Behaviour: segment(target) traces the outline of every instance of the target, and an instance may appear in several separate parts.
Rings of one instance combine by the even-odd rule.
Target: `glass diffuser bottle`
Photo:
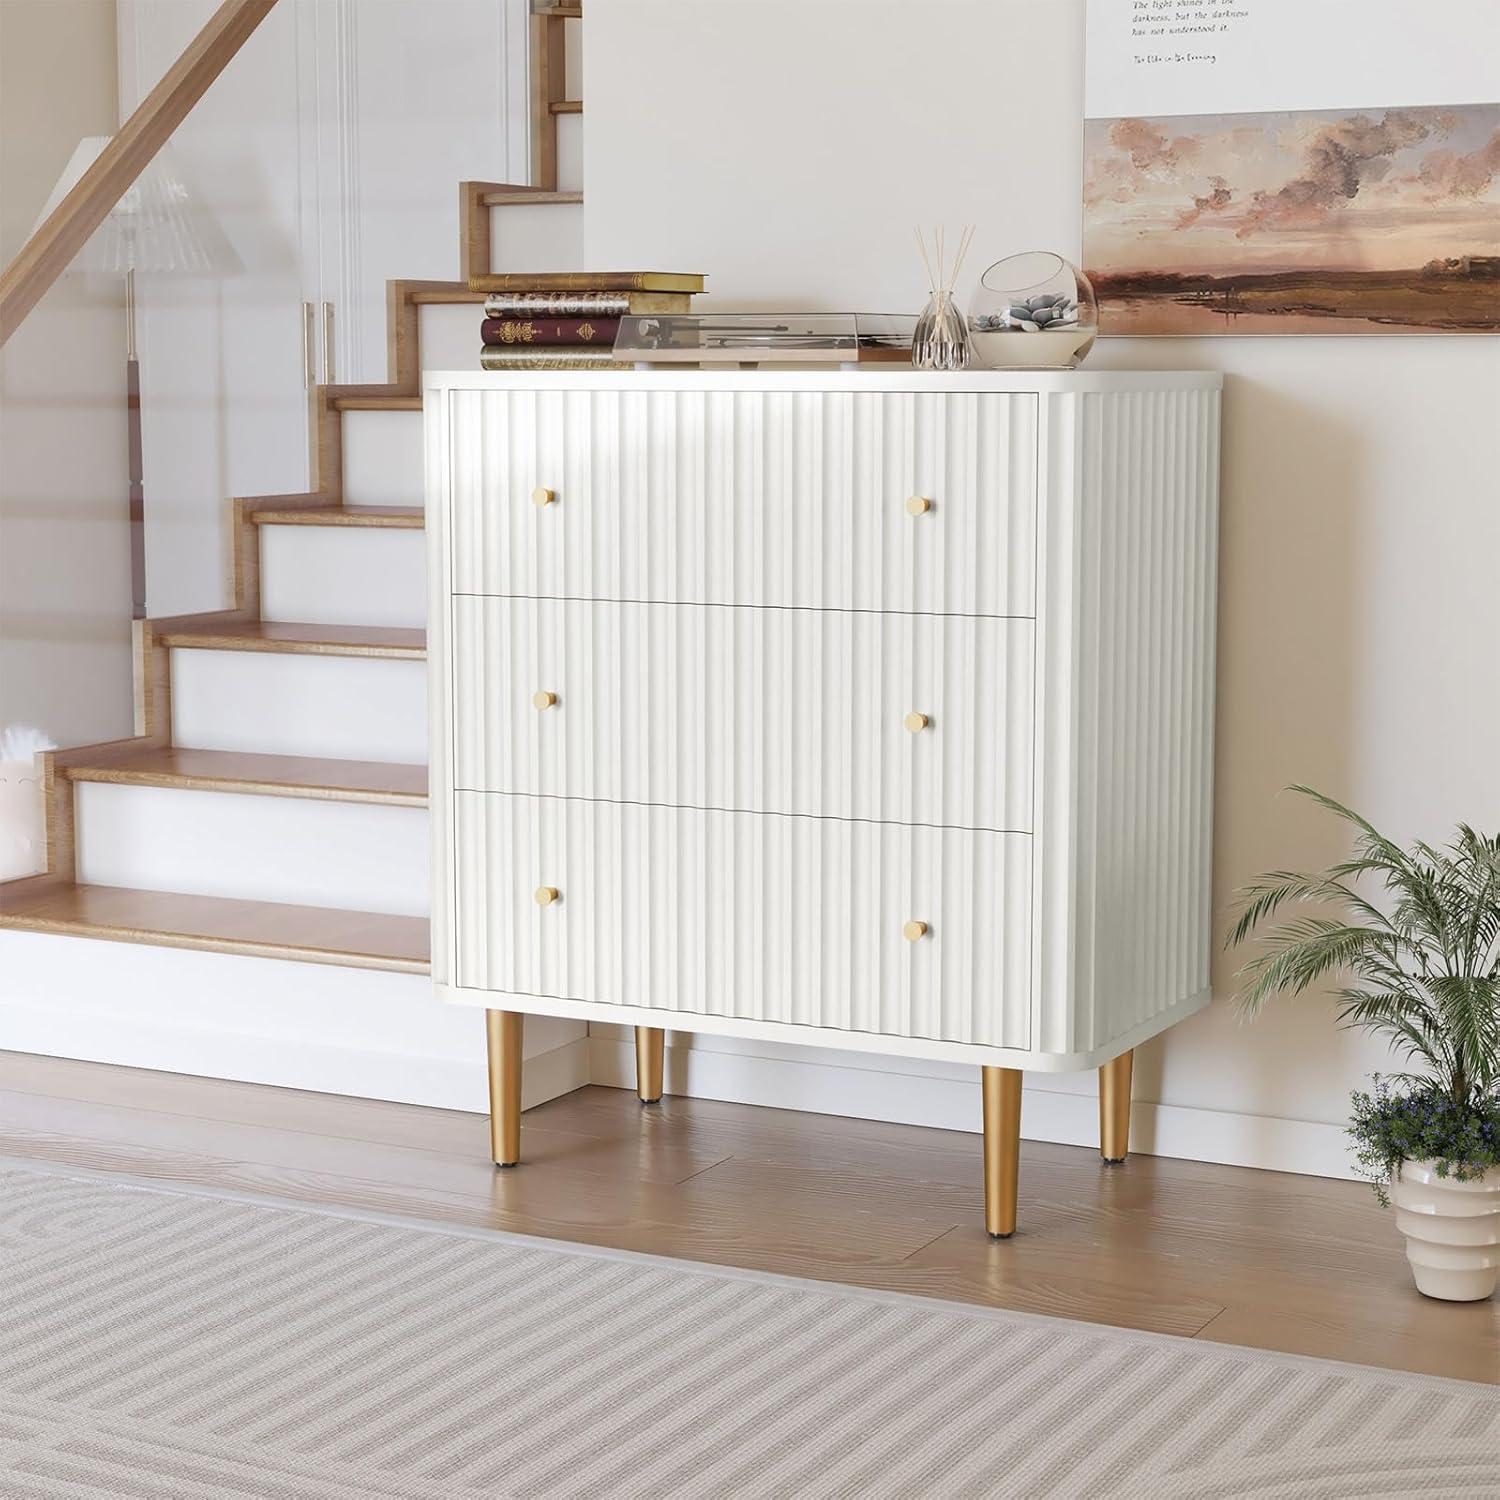
[[[934,290],[917,321],[913,337],[912,362],[916,368],[934,370],[961,370],[967,368],[972,359],[972,346],[966,320],[954,301],[950,290]]]
[[[964,370],[971,363],[973,352],[967,321],[954,300],[953,287],[974,229],[970,225],[963,233],[951,268],[946,264],[943,229],[936,230],[932,256],[920,229],[916,233],[919,249],[928,277],[930,295],[915,328],[912,347],[912,365],[919,369],[945,371]]]

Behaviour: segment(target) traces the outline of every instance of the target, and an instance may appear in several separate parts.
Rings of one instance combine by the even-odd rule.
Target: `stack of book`
[[[704,290],[703,275],[657,272],[495,273],[471,279],[471,288],[487,292],[482,329],[481,368],[488,370],[581,370],[631,367],[629,362],[616,359],[613,348],[622,316],[688,312],[693,294]]]

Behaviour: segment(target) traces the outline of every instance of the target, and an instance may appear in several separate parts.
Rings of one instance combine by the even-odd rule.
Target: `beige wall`
[[[111,282],[65,275],[0,352],[0,723],[35,723],[63,743],[115,737],[130,730],[129,579],[124,411],[124,339],[120,289]],[[37,215],[80,138],[116,129],[115,7],[111,0],[0,0],[0,257],[8,262],[26,240]]]
[[[1305,780],[1358,805],[1400,837],[1442,837],[1456,819],[1500,825],[1500,339],[1388,338],[1105,340],[1092,365],[1220,368],[1226,375],[1215,896],[1222,910],[1240,881],[1261,868],[1323,861],[1340,851],[1342,834],[1279,789]],[[916,311],[925,295],[912,225],[978,223],[969,285],[988,262],[1014,250],[1047,247],[1079,253],[1083,0],[613,0],[592,10],[585,34],[590,129],[586,160],[587,264],[708,271],[717,305]],[[1137,1096],[1167,1107],[1143,1119],[1163,1150],[1306,1169],[1338,1171],[1347,1090],[1382,1059],[1375,1048],[1331,1029],[1329,1003],[1317,998],[1242,1029],[1223,1002],[1142,1051]],[[925,1080],[880,1078],[841,1090],[850,1111],[936,1118]],[[1087,1114],[1041,1098],[1026,1105],[1037,1132],[1085,1131]],[[1090,1092],[1091,1078],[1040,1081],[1038,1090]],[[1214,987],[1232,991],[1233,961],[1219,959]]]

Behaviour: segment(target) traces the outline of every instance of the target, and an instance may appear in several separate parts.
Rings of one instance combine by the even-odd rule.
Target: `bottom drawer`
[[[1017,1048],[1029,1047],[1030,841],[1029,835],[489,793],[457,792],[453,841],[455,977],[462,987],[807,1026]],[[537,895],[554,890],[557,898],[539,905]]]

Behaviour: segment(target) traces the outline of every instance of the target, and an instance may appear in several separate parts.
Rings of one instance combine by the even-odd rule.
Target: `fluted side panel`
[[[452,401],[428,391],[423,412],[427,558],[428,641],[429,661],[425,675],[428,700],[429,748],[429,868],[431,880],[431,973],[435,985],[454,983],[452,812],[452,726],[457,705],[452,695],[451,646],[451,551],[449,539],[453,515],[454,474],[465,453],[460,434],[451,429]]]
[[[1039,781],[1038,905],[1043,1047],[1064,1051],[1099,1048],[1207,988],[1211,937],[1210,889],[1218,474],[1218,391],[1162,390],[1055,397],[1049,420],[1049,494],[1044,536]]]
[[[464,597],[454,599],[455,783],[459,788],[1018,831],[1032,827],[1033,621],[1023,619]],[[532,701],[536,691],[555,693],[558,702],[539,711]],[[915,711],[930,721],[915,733],[904,722]]]
[[[456,474],[452,586],[460,593],[566,598],[1026,616],[1034,612],[1037,397],[1031,394],[623,390],[454,392],[454,429],[475,447]],[[931,500],[931,509],[914,517],[906,507],[914,494]],[[554,492],[555,502],[538,507],[531,499],[538,486]]]
[[[455,795],[458,984],[520,996],[554,997],[694,1014],[1019,1048],[1028,1045],[1030,842],[1026,836],[458,791]],[[901,931],[908,919],[928,922],[927,935],[910,942]],[[544,907],[533,899],[538,886],[556,887],[561,898]]]

